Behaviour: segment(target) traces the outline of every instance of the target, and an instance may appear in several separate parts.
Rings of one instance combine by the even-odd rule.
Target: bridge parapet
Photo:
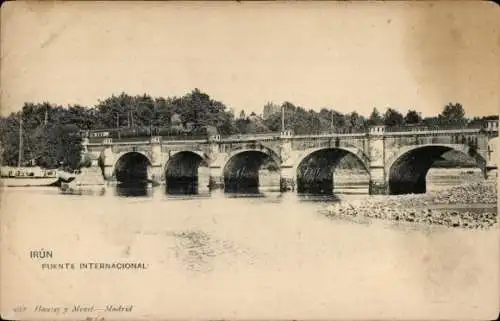
[[[321,131],[316,133],[312,133],[312,135],[339,135],[358,134],[365,134],[367,133],[367,129],[363,128],[341,127],[336,127],[325,131]]]
[[[372,135],[382,135],[384,134],[386,130],[386,126],[380,125],[378,126],[373,126],[369,127],[369,134]]]
[[[280,137],[283,138],[290,138],[294,135],[293,134],[291,130],[284,130],[286,131],[282,131],[280,134]]]
[[[392,126],[386,128],[386,132],[393,133],[423,132],[455,132],[459,131],[468,132],[478,132],[482,130],[491,131],[498,131],[498,120],[486,120],[484,123],[456,124],[426,125],[418,124],[413,125],[413,124],[398,126]]]
[[[441,129],[435,129],[424,127],[417,129],[411,130],[398,130],[401,128],[397,127],[398,128],[392,128],[384,133],[385,136],[400,136],[423,135],[439,135],[456,134],[479,133],[485,130],[482,128],[465,128],[461,129],[457,128]]]
[[[322,132],[324,133],[297,135],[293,135],[292,138],[322,138],[343,137],[364,137],[368,134],[365,132],[346,133],[342,133],[330,132],[332,133],[326,132]]]
[[[499,121],[500,120],[487,120],[486,127],[485,129],[488,131],[498,131]]]
[[[208,140],[208,136],[202,136],[198,135],[196,136],[184,135],[181,135],[177,136],[161,136],[161,138],[163,142],[174,141],[206,141]]]
[[[149,137],[161,137],[161,141],[165,142],[172,141],[212,141],[245,140],[262,140],[285,139],[303,137],[334,137],[338,136],[342,137],[351,135],[355,136],[372,135],[406,135],[410,132],[426,134],[430,133],[453,132],[476,132],[482,130],[490,133],[498,132],[498,119],[494,120],[488,120],[482,123],[461,124],[439,125],[421,125],[423,124],[396,126],[373,126],[366,128],[361,128],[339,127],[323,132],[312,133],[305,135],[296,135],[290,130],[279,132],[272,132],[248,134],[240,134],[224,136],[216,135],[196,135],[189,133],[169,134],[156,128],[147,128],[129,129],[121,134],[121,130],[115,129],[106,129],[81,131],[81,136],[89,140],[89,144],[105,144],[111,139],[114,141],[140,141],[152,139]]]

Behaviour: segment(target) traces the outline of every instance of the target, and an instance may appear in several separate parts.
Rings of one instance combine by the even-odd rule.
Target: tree
[[[242,134],[247,134],[249,130],[248,127],[250,120],[247,118],[245,117],[241,117],[235,120],[235,124],[236,132]]]
[[[250,119],[247,125],[247,133],[262,133],[269,132],[269,130],[262,120],[258,117],[253,117],[255,118]]]
[[[235,132],[234,123],[234,116],[231,112],[227,111],[227,107],[221,102],[211,99],[209,95],[200,91],[199,89],[195,89],[191,92],[182,97],[178,98],[173,101],[175,112],[180,115],[184,126],[188,124],[192,124],[195,131],[199,131],[207,126],[215,126],[220,134],[230,134]]]
[[[365,122],[364,118],[355,111],[351,113],[346,115],[345,117],[347,121],[347,125],[352,128],[355,129],[359,129],[364,127],[365,126]]]
[[[134,104],[134,97],[122,92],[119,96],[112,95],[111,97],[99,101],[96,107],[99,116],[99,122],[102,128],[130,127],[132,125],[133,117],[132,111]]]
[[[408,110],[408,111],[404,118],[404,122],[407,124],[418,124],[422,122],[422,119],[421,114],[414,110]]]
[[[18,160],[19,142],[19,113],[13,113],[2,120],[1,137],[3,152],[2,159],[5,165],[14,166],[16,165]]]
[[[377,125],[382,125],[384,122],[384,120],[377,109],[377,108],[374,107],[371,114],[370,115],[368,121],[367,120],[368,125],[372,126]]]
[[[166,99],[162,97],[157,97],[159,98],[155,98],[155,102],[153,108],[153,116],[152,125],[156,127],[170,127],[172,124],[172,118],[175,114],[175,107],[173,103],[174,98],[168,98]]]
[[[280,132],[281,130],[281,114],[277,113],[273,113],[275,114],[271,114],[263,119],[263,124],[271,131],[276,132]],[[290,120],[286,114],[285,115],[285,125],[286,127]]]
[[[422,119],[422,124],[426,126],[435,127],[433,126],[438,126],[440,121],[438,117],[434,116],[435,117],[426,117]]]
[[[442,124],[467,122],[462,105],[458,103],[446,105],[439,116],[422,118],[415,110],[408,110],[405,117],[395,110],[390,108],[382,115],[375,107],[367,120],[356,112],[344,114],[326,107],[317,112],[286,101],[279,105],[269,102],[264,107],[263,118],[252,112],[249,118],[243,110],[236,118],[231,109],[197,88],[180,97],[152,97],[146,94],[132,96],[123,92],[100,101],[94,106],[69,105],[64,107],[47,102],[37,103],[26,102],[22,107],[22,112],[13,113],[6,117],[0,117],[0,139],[2,143],[4,163],[16,166],[18,161],[20,116],[23,120],[23,161],[35,160],[40,166],[55,167],[61,162],[70,167],[78,166],[80,160],[81,140],[78,131],[120,127],[123,135],[128,135],[126,127],[140,127],[139,132],[152,133],[148,129],[152,126],[161,128],[155,134],[160,135],[184,134],[198,135],[208,135],[216,133],[223,135],[238,133],[280,132],[282,123],[282,107],[284,111],[285,128],[297,134],[310,134],[320,131],[327,131],[331,128],[363,129],[367,125],[385,124],[391,126],[420,123],[432,126]],[[472,119],[470,125],[483,126],[487,119],[498,119],[498,115]]]
[[[332,110],[333,118],[333,122],[335,127],[345,127],[346,123],[347,123],[346,116],[334,110]]]
[[[79,167],[81,159],[81,153],[82,147],[81,142],[81,138],[79,134],[79,129],[76,125],[68,124],[55,124],[51,130],[53,146],[50,146],[54,149],[57,161],[65,167],[71,169],[75,169]]]
[[[451,124],[462,124],[466,123],[465,114],[465,112],[463,106],[459,103],[452,104],[451,102],[445,106],[443,110],[438,116],[439,120],[440,120],[440,124],[446,125]]]
[[[280,112],[280,106],[275,104],[271,102],[267,102],[264,106],[263,111],[263,118],[266,119],[270,117],[272,115]]]
[[[394,126],[398,126],[402,124],[404,119],[403,115],[394,109],[390,108],[388,108],[385,113],[384,116],[384,124],[391,127]]]
[[[332,127],[333,125],[333,128],[337,128],[344,127],[346,122],[345,117],[345,116],[337,111],[332,109],[322,108],[319,113],[315,113],[318,118],[319,118],[320,130],[323,131],[329,131]]]

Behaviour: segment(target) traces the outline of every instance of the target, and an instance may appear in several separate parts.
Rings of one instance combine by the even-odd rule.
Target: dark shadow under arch
[[[208,165],[206,161],[198,154],[190,151],[185,151],[174,154],[166,164],[165,173],[166,192],[169,194],[198,194],[200,181],[199,174],[198,172],[200,167],[207,167]]]
[[[369,173],[363,161],[355,154],[347,150],[339,148],[325,148],[313,152],[308,155],[301,161],[297,167],[297,192],[301,194],[309,194],[332,195],[334,192],[334,172],[337,167],[358,171],[365,174],[367,178],[365,184],[368,189],[368,179]]]
[[[280,164],[277,159],[262,151],[251,150],[241,152],[232,156],[225,165],[223,170],[224,180],[224,188],[225,192],[234,193],[258,193],[260,184],[259,179],[259,169],[267,168],[273,172],[279,173]]]
[[[114,172],[113,174],[118,182],[122,183],[133,184],[148,183],[148,169],[151,164],[150,160],[144,155],[140,153],[136,152],[129,152],[124,154],[119,158],[115,164]]]
[[[426,175],[435,162],[442,159],[443,154],[453,150],[458,151],[453,148],[449,146],[432,145],[420,147],[413,149],[405,153],[395,160],[389,170],[389,194],[393,195],[408,194],[414,193],[415,194],[425,193],[427,189]],[[472,149],[468,155],[460,151],[459,152],[474,161],[481,170],[485,173],[486,163],[482,157]]]

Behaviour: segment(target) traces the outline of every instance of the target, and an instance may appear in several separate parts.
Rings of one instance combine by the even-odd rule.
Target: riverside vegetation
[[[2,165],[16,166],[18,162],[20,121],[22,121],[23,151],[23,165],[36,165],[46,168],[56,168],[62,166],[72,170],[81,167],[82,136],[78,133],[83,130],[119,129],[123,136],[138,131],[163,136],[178,135],[205,136],[209,133],[217,133],[221,135],[251,134],[281,131],[283,110],[285,129],[291,130],[296,134],[311,134],[336,130],[350,132],[362,131],[372,125],[384,125],[391,129],[409,125],[474,127],[483,126],[488,119],[498,119],[497,115],[471,118],[466,117],[463,106],[459,103],[448,103],[439,115],[431,117],[423,117],[415,110],[409,109],[405,115],[393,108],[388,108],[383,112],[374,107],[368,118],[354,111],[345,114],[325,106],[317,111],[296,105],[287,101],[280,104],[269,102],[264,105],[260,116],[253,112],[248,115],[242,110],[238,112],[198,89],[194,90],[180,97],[154,97],[146,94],[134,96],[124,93],[101,100],[93,106],[72,105],[64,106],[47,102],[40,103],[26,102],[19,111],[6,116],[0,116],[0,133]],[[453,164],[469,165],[473,164],[458,157],[452,157],[447,160]],[[448,166],[445,159],[441,166]]]
[[[336,203],[329,206],[326,215],[330,217],[361,217],[430,224],[473,229],[482,229],[490,227],[497,223],[497,187],[495,182],[482,182],[456,186],[443,190],[429,192],[425,194],[414,194],[377,197],[367,197],[348,202]]]

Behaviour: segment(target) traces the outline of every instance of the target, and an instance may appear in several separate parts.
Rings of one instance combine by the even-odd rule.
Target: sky
[[[3,4],[1,15],[1,42],[0,113],[4,115],[20,109],[24,102],[49,102],[62,105],[77,104],[91,106],[113,94],[124,92],[133,95],[146,93],[156,97],[181,96],[197,87],[235,111],[260,112],[267,101],[280,103],[288,101],[309,109],[333,108],[344,113],[355,111],[367,116],[375,106],[382,111],[389,107],[405,112],[411,107],[426,116],[437,115],[448,102],[461,102],[468,116],[498,114],[500,107],[500,8],[491,2],[261,2],[44,2],[16,2]]]

